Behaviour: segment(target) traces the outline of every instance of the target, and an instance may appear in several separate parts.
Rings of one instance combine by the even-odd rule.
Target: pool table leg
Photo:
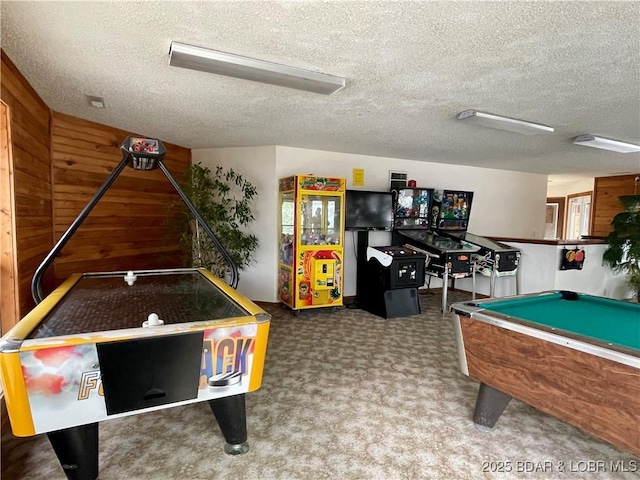
[[[245,394],[240,394],[221,398],[209,400],[209,404],[221,430],[226,442],[224,449],[225,453],[232,455],[240,455],[245,453],[250,449],[247,440]]]
[[[70,480],[94,480],[98,478],[98,423],[92,423],[47,433],[50,442],[58,458],[66,476]]]
[[[494,426],[508,404],[512,397],[511,396],[481,382],[478,393],[473,418],[476,427],[482,430],[491,430]]]

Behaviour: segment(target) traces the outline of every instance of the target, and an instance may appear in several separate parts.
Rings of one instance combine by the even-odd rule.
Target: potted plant
[[[185,172],[184,183],[184,190],[204,220],[228,252],[240,271],[252,262],[252,256],[258,245],[258,240],[255,235],[244,233],[241,229],[255,220],[251,210],[251,203],[257,194],[257,189],[240,174],[231,169],[225,170],[217,165],[215,172],[199,163],[193,165]],[[191,257],[193,266],[206,268],[219,277],[225,279],[228,266],[219,252],[200,225],[185,207],[181,228],[182,234],[181,241],[186,255]]]
[[[640,301],[640,195],[628,195],[619,197],[624,208],[623,212],[617,214],[611,223],[614,228],[606,238],[608,247],[603,256],[604,262],[610,266],[614,272],[626,274],[629,286],[636,296],[636,301]]]

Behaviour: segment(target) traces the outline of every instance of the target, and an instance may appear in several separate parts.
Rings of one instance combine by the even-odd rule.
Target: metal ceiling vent
[[[105,108],[104,98],[103,97],[93,96],[87,95],[87,100],[90,105],[95,108]]]

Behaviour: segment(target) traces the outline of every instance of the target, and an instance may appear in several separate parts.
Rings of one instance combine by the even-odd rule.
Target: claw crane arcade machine
[[[296,315],[303,309],[339,306],[343,304],[344,203],[346,182],[345,178],[320,177],[305,175],[295,175],[279,180],[279,232],[280,236],[279,247],[278,297],[282,303],[292,309]]]

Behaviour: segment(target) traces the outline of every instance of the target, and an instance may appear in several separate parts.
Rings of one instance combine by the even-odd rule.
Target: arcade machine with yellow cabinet
[[[321,177],[306,175],[293,175],[279,180],[279,235],[278,297],[281,303],[289,307],[296,315],[303,309],[341,306],[343,302],[344,201],[346,180],[342,178]]]

